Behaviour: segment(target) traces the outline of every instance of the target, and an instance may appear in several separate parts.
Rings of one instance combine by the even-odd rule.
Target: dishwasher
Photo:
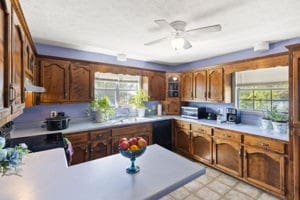
[[[161,146],[170,150],[172,150],[172,121],[170,120],[163,120],[161,121],[153,122],[153,129],[152,136],[153,144],[157,144]]]

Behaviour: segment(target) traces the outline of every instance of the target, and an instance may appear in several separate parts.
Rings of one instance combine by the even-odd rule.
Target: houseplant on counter
[[[95,100],[93,100],[90,104],[90,106],[91,110],[95,112],[95,118],[96,122],[103,122],[108,120],[114,115],[115,111],[115,109],[111,106],[109,102],[109,99],[106,95],[105,97],[99,98]]]
[[[137,109],[138,117],[144,117],[145,115],[145,113],[146,107],[144,102],[149,100],[149,97],[146,91],[142,89],[140,90],[138,90],[135,95],[131,97],[129,101],[132,106]]]
[[[263,116],[261,120],[262,129],[272,129],[273,127],[272,128],[272,123],[270,111],[267,111],[263,113]]]
[[[278,112],[276,108],[271,111],[270,113],[270,117],[272,121],[272,125],[275,132],[285,134],[287,133],[288,123],[288,115],[283,113]]]

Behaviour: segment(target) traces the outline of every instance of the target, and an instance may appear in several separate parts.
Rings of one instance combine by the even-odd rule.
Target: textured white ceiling
[[[125,53],[131,58],[174,65],[211,57],[253,47],[254,43],[262,41],[269,41],[273,42],[300,36],[300,0],[175,0],[88,0],[20,0],[21,5],[26,19],[35,42],[42,43],[114,55],[118,53]],[[188,22],[187,29],[216,24],[221,24],[223,28],[222,32],[203,34],[192,34],[187,37],[194,46],[190,49],[176,52],[171,49],[170,43],[166,42],[152,46],[146,46],[142,44],[167,35],[169,31],[160,28],[152,21],[156,19],[165,19],[169,22],[180,20]]]

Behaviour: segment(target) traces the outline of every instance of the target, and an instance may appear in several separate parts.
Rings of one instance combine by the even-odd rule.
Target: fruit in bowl
[[[141,137],[135,137],[128,139],[126,138],[122,138],[119,142],[119,150],[122,156],[123,155],[125,157],[130,158],[131,162],[131,166],[130,167],[126,169],[127,173],[132,174],[136,173],[140,171],[140,168],[134,164],[135,159],[140,156],[145,152],[147,144],[147,141]]]

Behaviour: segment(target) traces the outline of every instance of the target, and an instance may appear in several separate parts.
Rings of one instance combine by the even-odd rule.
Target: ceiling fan
[[[174,50],[184,49],[188,49],[192,47],[191,43],[185,38],[186,33],[195,32],[203,33],[208,32],[215,32],[223,30],[220,24],[203,27],[191,29],[189,30],[185,30],[187,23],[183,21],[174,21],[170,23],[169,23],[164,19],[158,19],[160,20],[155,20],[153,21],[161,27],[169,30],[170,31],[170,35],[161,38],[144,44],[145,46],[149,46],[165,41],[170,40],[171,42],[171,46],[172,46]]]

